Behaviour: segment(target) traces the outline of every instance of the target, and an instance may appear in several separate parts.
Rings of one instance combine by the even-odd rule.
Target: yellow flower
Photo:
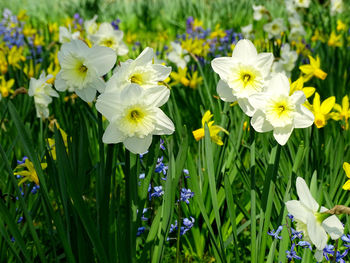
[[[40,67],[40,63],[36,64],[34,68],[34,61],[32,60],[31,59],[29,63],[30,64],[26,63],[23,69],[23,71],[27,76],[29,79],[33,77],[34,77],[35,73],[35,72],[39,72]]]
[[[17,46],[13,46],[9,52],[8,57],[8,64],[14,66],[12,67],[16,67],[20,69],[21,67],[19,63],[25,61],[26,59],[23,55],[23,47],[19,47],[19,49]]]
[[[307,98],[311,97],[314,93],[316,89],[313,87],[304,87],[304,78],[302,76],[297,79],[297,80],[292,83],[291,84],[290,95],[294,93],[294,92],[299,90],[303,91],[306,97]]]
[[[25,162],[25,163],[18,165],[15,169],[15,170],[23,168],[27,168],[25,169],[14,173],[14,175],[18,175],[23,177],[18,184],[19,185],[20,185],[27,181],[33,182],[37,185],[39,185],[39,180],[36,171],[35,171],[33,163],[28,160],[30,159],[26,159]],[[41,163],[42,170],[43,168],[44,170],[47,166],[47,164],[45,163]]]
[[[36,34],[34,38],[33,44],[35,45],[33,46],[43,46],[45,44],[44,40],[44,36],[39,36],[41,35]]]
[[[315,42],[317,41],[321,41],[322,43],[326,42],[326,38],[323,33],[319,33],[321,32],[317,29],[316,29],[314,34],[311,38],[311,41]]]
[[[198,85],[202,83],[203,79],[202,77],[198,77],[198,71],[195,71],[190,79],[189,86],[190,88],[195,89],[197,86]]]
[[[52,156],[53,160],[56,160],[57,156],[56,154],[55,139],[51,138],[48,138],[49,148],[50,152]],[[67,135],[64,130],[58,127],[57,127],[60,132],[65,146],[67,151],[68,144],[67,143]]]
[[[129,31],[128,31],[125,37],[125,41],[129,44],[133,44],[135,41],[137,37],[137,35]]]
[[[300,66],[299,69],[305,74],[304,78],[305,82],[309,80],[314,76],[318,78],[323,80],[325,79],[327,75],[324,71],[320,69],[320,64],[321,64],[319,56],[317,56],[316,60],[311,56],[309,56],[310,64]]]
[[[170,76],[172,77],[174,81],[171,85],[175,85],[179,83],[183,84],[185,86],[189,86],[190,82],[190,81],[187,77],[187,67],[186,67],[183,69],[179,67],[178,70],[178,72],[171,72]]]
[[[4,75],[7,73],[8,69],[8,64],[5,54],[6,54],[5,51],[7,48],[4,44],[3,46],[0,46],[0,73]]]
[[[212,39],[217,38],[222,38],[226,36],[226,32],[220,28],[220,24],[217,24],[214,30],[210,35],[211,40]]]
[[[342,41],[341,37],[343,36],[339,35],[335,35],[337,34],[334,32],[332,32],[329,38],[328,42],[328,46],[337,47],[342,47]]]
[[[349,101],[349,99],[347,95],[343,97],[342,101],[342,105],[336,104],[334,106],[334,110],[337,112],[333,112],[332,115],[332,119],[339,121],[340,120],[344,120],[345,124],[345,127],[342,127],[346,130],[348,130],[349,127],[348,120],[350,116]]]
[[[195,18],[193,22],[193,28],[195,29],[201,27],[203,27],[203,21],[199,20],[196,18]]]
[[[205,128],[204,130],[205,124],[206,123],[207,123],[209,130],[210,136],[214,143],[215,143],[220,146],[224,145],[223,144],[223,143],[220,136],[218,136],[218,133],[221,131],[226,132],[224,133],[228,134],[228,131],[221,127],[216,125],[212,125],[214,124],[214,121],[210,121],[210,120],[213,116],[213,113],[212,115],[209,109],[208,111],[206,111],[202,118],[202,128],[196,130],[192,132],[194,137],[196,141],[198,141],[203,138],[204,138],[205,134]]]
[[[14,84],[14,79],[11,79],[7,81],[5,80],[4,76],[0,76],[0,81],[1,79],[0,86],[0,98],[3,97],[8,97],[11,92],[12,95],[13,91],[12,89],[11,89]]]
[[[316,91],[313,101],[312,110],[313,114],[314,112],[315,118],[314,122],[317,128],[321,128],[325,126],[327,124],[327,120],[333,115],[330,112],[332,109],[335,103],[335,97],[333,96],[328,98],[321,103],[320,102],[320,97],[318,93]]]
[[[29,17],[26,15],[26,11],[24,10],[20,10],[17,16],[17,18],[19,21],[23,21],[27,19]]]
[[[186,40],[181,43],[182,50],[183,49],[188,51],[188,52],[198,56],[204,57],[208,53],[209,47],[210,49],[208,42],[207,44],[205,39],[189,38],[187,38]]]
[[[28,24],[25,24],[23,28],[23,35],[27,37],[30,37],[37,33],[36,29],[35,29]]]
[[[53,33],[59,32],[59,29],[57,24],[56,22],[54,23],[49,23],[48,28],[49,28],[49,32],[52,34]]]
[[[343,163],[343,168],[345,172],[347,177],[350,178],[350,164],[346,162]],[[343,186],[342,188],[345,190],[350,190],[350,180],[348,180]]]
[[[341,21],[342,20],[337,20],[337,25],[336,30],[339,31],[345,31],[346,29],[346,24]]]

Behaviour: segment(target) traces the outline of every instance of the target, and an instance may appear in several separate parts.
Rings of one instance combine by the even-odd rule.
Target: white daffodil
[[[291,30],[290,29],[289,39],[292,40],[297,41],[305,37],[306,33],[306,32],[302,23],[302,21],[299,15],[298,14],[294,14],[294,15],[288,18]]]
[[[48,118],[49,114],[49,111],[48,106],[52,101],[52,97],[59,97],[58,93],[53,89],[51,84],[47,83],[47,79],[48,80],[54,77],[51,75],[45,76],[45,73],[42,73],[39,79],[31,78],[30,81],[28,93],[29,96],[33,96],[35,104],[37,116],[39,118],[44,118],[42,119]]]
[[[61,49],[58,53],[58,58],[61,69],[59,73],[56,75],[55,86],[58,91],[64,91],[68,88],[73,90],[80,98],[87,102],[91,102],[95,98],[96,90],[103,93],[105,86],[105,82],[101,77],[110,71],[114,65],[116,60],[116,53],[111,49],[106,47],[96,46],[89,48],[83,41],[77,40],[73,40],[73,41],[62,45]]]
[[[258,21],[262,19],[264,17],[266,17],[269,12],[268,11],[263,5],[253,5],[253,9],[254,13],[253,14],[254,20]]]
[[[165,86],[160,84],[162,82],[168,77],[171,71],[171,67],[169,67],[159,64],[154,64],[155,55],[152,48],[147,47],[143,51],[135,60],[128,60],[116,68],[114,74],[109,80],[106,85],[106,92],[115,89],[120,89],[124,88],[127,84],[134,83],[140,85],[142,88],[147,89],[159,85],[169,93],[169,89]]]
[[[311,126],[314,120],[314,115],[307,108],[302,105],[305,102],[306,98],[302,91],[296,91],[290,97],[290,85],[287,77],[281,73],[276,73],[267,84],[265,92],[256,95],[252,95],[249,99],[251,104],[257,108],[251,120],[251,124],[256,131],[261,132],[267,132],[273,130],[273,136],[280,145],[286,144],[294,128],[305,128]]]
[[[78,39],[80,36],[80,32],[78,31],[73,33],[72,34],[70,26],[68,29],[66,27],[60,26],[59,29],[59,42],[62,44],[70,42],[72,40]]]
[[[246,38],[252,38],[253,36],[253,26],[254,25],[250,24],[249,25],[242,27],[241,28],[242,33],[245,39]]]
[[[157,87],[150,88],[146,90],[137,84],[132,83],[127,85],[124,89],[116,89],[110,92],[106,92],[100,95],[97,100],[96,105],[97,110],[110,122],[102,138],[103,142],[109,144],[123,142],[124,146],[131,152],[137,154],[146,152],[151,144],[152,140],[152,135],[157,135],[172,134],[174,131],[174,125],[159,107],[166,103],[170,94]]]
[[[296,184],[297,193],[300,201],[295,200],[287,201],[286,203],[286,207],[289,213],[293,215],[296,223],[297,231],[303,231],[305,241],[312,242],[318,250],[315,255],[316,259],[320,262],[322,261],[322,250],[326,247],[328,238],[327,232],[333,240],[339,239],[343,234],[344,228],[340,220],[334,215],[323,213],[321,213],[328,210],[328,209],[318,204],[312,196],[306,183],[301,177],[297,177]]]
[[[211,63],[213,69],[221,78],[217,86],[217,91],[221,99],[228,102],[232,102],[237,100],[241,108],[247,115],[252,116],[254,113],[254,107],[249,103],[248,98],[252,95],[262,92],[266,80],[270,72],[273,59],[272,53],[262,53],[258,54],[256,49],[251,41],[245,39],[239,41],[233,50],[232,57],[227,57],[215,58]]]
[[[98,23],[97,25],[96,21],[98,17],[96,14],[91,20],[86,20],[84,23],[84,27],[86,34],[87,32],[88,37],[89,37],[97,32],[98,28]]]
[[[129,50],[125,43],[122,41],[124,33],[120,30],[115,30],[111,24],[109,23],[102,23],[99,27],[96,33],[90,36],[90,40],[92,41],[93,45],[96,45],[108,47],[114,50],[117,54],[117,55],[122,56],[127,54]]]
[[[290,50],[290,45],[287,43],[282,46],[281,51],[281,57],[279,61],[273,63],[272,70],[273,72],[278,73],[285,73],[289,78],[291,74],[291,72],[295,67],[295,63],[298,57],[298,55],[296,51]]]
[[[344,8],[344,5],[342,0],[331,0],[331,5],[330,7],[331,15],[335,15],[337,13],[342,13]]]
[[[274,37],[279,38],[281,37],[281,33],[285,31],[286,29],[284,22],[282,18],[279,18],[275,19],[271,22],[264,25],[263,27],[264,31],[268,33],[268,35],[269,39],[274,38]]]
[[[308,8],[311,2],[311,0],[294,0],[296,6],[302,8]]]
[[[183,49],[182,48],[180,44],[175,42],[171,42],[172,50],[173,51],[169,52],[167,56],[170,61],[177,65],[178,68],[182,68],[182,69],[186,68],[187,64],[190,60],[190,56],[189,56],[187,51]]]
[[[285,0],[286,10],[289,15],[293,15],[297,13],[296,10],[296,9],[295,5],[294,0]]]

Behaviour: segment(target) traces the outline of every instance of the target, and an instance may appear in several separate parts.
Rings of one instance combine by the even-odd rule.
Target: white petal
[[[306,100],[306,98],[304,92],[299,90],[300,91],[296,91],[290,96],[292,100],[295,104],[303,104]]]
[[[286,144],[293,130],[293,125],[288,125],[284,127],[275,127],[273,133],[273,135],[277,142],[282,146]]]
[[[299,220],[300,221],[305,224],[307,223],[307,218],[308,212],[304,206],[302,205],[300,201],[295,200],[291,200],[286,202],[286,207],[289,213],[293,215],[295,219]]]
[[[310,191],[304,179],[300,177],[297,177],[296,184],[297,193],[301,203],[312,211],[316,212],[317,211],[318,211],[319,206],[318,204],[312,196]]]
[[[120,92],[116,91],[117,92],[104,93],[98,96],[96,103],[96,109],[104,116],[110,121],[115,117],[118,112],[118,110],[120,103]]]
[[[71,54],[77,54],[84,57],[88,55],[89,51],[89,47],[82,41],[78,39],[74,40],[71,40],[73,41],[66,43],[61,46],[61,49],[59,53],[61,52],[61,56],[67,56],[65,55],[71,56]],[[60,62],[61,63],[60,57],[58,57]]]
[[[61,78],[61,73],[60,71],[57,75],[55,80],[55,84],[54,84],[56,89],[59,91],[64,91],[69,87],[66,85],[66,81]]]
[[[102,46],[93,46],[89,51],[89,53],[87,57],[87,63],[95,68],[98,76],[102,76],[109,72],[113,67],[115,65],[116,59],[116,55],[114,51],[110,48]]]
[[[146,152],[150,146],[152,141],[152,135],[149,135],[143,138],[131,137],[130,137],[124,140],[124,146],[131,152],[135,154],[140,154]]]
[[[145,92],[143,88],[137,84],[131,83],[127,85],[122,89],[120,97],[121,99],[128,102],[133,103],[139,99],[141,97],[143,97],[144,93]]]
[[[87,86],[80,89],[75,89],[75,93],[83,100],[86,102],[92,102],[94,100],[96,93],[96,89],[95,89],[91,87]]]
[[[316,250],[316,251],[314,255],[314,256],[317,261],[318,262],[322,262],[323,258],[323,250]]]
[[[315,245],[318,250],[323,250],[325,247],[327,243],[328,237],[325,231],[321,225],[317,222],[315,216],[310,213],[310,216],[308,216],[307,223],[307,229],[310,239],[314,245]]]
[[[223,101],[230,102],[232,102],[236,100],[236,97],[233,95],[233,91],[228,85],[225,81],[220,79],[217,85],[217,92],[220,97]]]
[[[120,42],[118,48],[117,53],[119,56],[123,56],[127,54],[129,51],[129,50],[127,46],[124,42]]]
[[[252,106],[250,102],[247,98],[240,98],[238,99],[237,100],[237,101],[240,107],[244,113],[250,117],[253,116],[257,109]]]
[[[258,132],[267,132],[272,130],[273,128],[270,123],[266,121],[265,115],[261,110],[257,110],[253,116],[251,120],[251,124],[254,129]]]
[[[161,135],[165,134],[169,135],[173,133],[175,130],[175,128],[173,123],[168,116],[164,114],[164,112],[160,109],[159,108],[155,108],[156,114],[155,119],[156,117],[155,130],[153,133],[155,135]]]
[[[244,61],[253,57],[257,56],[257,51],[254,45],[250,40],[245,39],[238,41],[238,42],[235,47],[232,54],[232,57],[237,58]]]
[[[264,78],[270,72],[274,58],[273,54],[271,53],[259,53],[256,60],[256,66],[260,68],[264,73]]]
[[[135,60],[134,62],[135,66],[138,65],[144,66],[149,63],[152,63],[152,61],[155,55],[152,48],[148,47],[147,46]]]
[[[165,104],[168,100],[170,95],[170,91],[166,86],[160,85],[147,89],[144,94],[144,95],[148,105],[152,105],[155,107],[159,107]]]
[[[103,93],[105,91],[105,87],[106,85],[103,79],[101,78],[97,78],[95,79],[91,82],[87,84],[87,87],[97,90],[101,93]]]
[[[220,78],[226,80],[228,76],[229,76],[232,74],[232,70],[231,70],[235,61],[231,58],[229,57],[223,57],[219,58],[214,58],[216,59],[212,60],[211,65],[214,71],[218,74],[219,74]]]
[[[153,64],[152,67],[155,71],[155,73],[153,74],[156,81],[163,81],[168,77],[171,72],[171,67],[168,67],[163,65],[157,64]]]
[[[290,86],[288,79],[283,73],[276,73],[270,80],[267,85],[267,92],[274,95],[282,95],[289,96]]]
[[[314,121],[314,116],[312,112],[302,105],[298,105],[300,106],[297,106],[296,111],[294,117],[294,127],[297,128],[304,128],[308,127],[312,125]]]
[[[103,143],[111,144],[112,143],[117,143],[122,142],[125,138],[125,136],[121,133],[116,124],[112,123],[110,123],[106,129],[103,135],[102,139]]]
[[[333,240],[340,238],[344,233],[344,228],[340,220],[334,215],[332,215],[323,221],[322,224],[323,227]]]

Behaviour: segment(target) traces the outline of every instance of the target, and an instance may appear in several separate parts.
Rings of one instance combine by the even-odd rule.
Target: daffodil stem
[[[251,262],[253,263],[257,262],[256,251],[256,201],[255,180],[255,141],[254,139],[252,145],[251,143],[250,152],[250,166],[251,186]]]
[[[333,259],[332,257],[332,262],[336,262],[336,259],[338,247],[338,243],[339,239],[338,238],[335,242],[334,250]]]
[[[176,261],[177,263],[181,263],[180,251],[180,247],[181,229],[181,223],[182,218],[181,209],[181,204],[182,203],[178,202],[178,221],[177,242],[176,253]],[[182,187],[182,181],[180,176],[179,185],[179,189],[183,188]]]

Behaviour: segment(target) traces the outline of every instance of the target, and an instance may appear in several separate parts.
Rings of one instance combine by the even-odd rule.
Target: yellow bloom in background
[[[311,37],[311,41],[315,42],[318,41],[322,42],[322,43],[326,42],[326,38],[322,32],[321,32],[317,29],[316,29],[313,36]]]
[[[7,81],[5,80],[4,76],[0,76],[0,81],[1,79],[0,86],[0,100],[2,96],[3,97],[8,97],[10,93],[11,95],[13,92],[13,90],[11,89],[14,84],[14,79],[11,79]]]
[[[20,10],[17,16],[17,18],[19,21],[23,21],[27,19],[28,17],[26,13],[26,10]]]
[[[345,172],[347,177],[350,178],[350,164],[348,162],[344,162],[343,164],[343,168]],[[342,188],[345,190],[350,190],[350,180],[348,180],[343,186]]]
[[[329,38],[328,42],[328,46],[337,47],[342,47],[343,43],[342,45],[342,36],[340,35],[338,35],[334,32],[332,32]]]
[[[187,77],[187,67],[183,68],[179,67],[178,70],[178,72],[171,72],[170,77],[175,81],[171,84],[174,85],[175,85],[179,83],[183,84],[185,86],[189,86],[190,82],[190,81]]]
[[[49,148],[51,155],[54,161],[57,157],[56,153],[55,140],[54,138],[48,138]],[[67,150],[68,145],[67,140],[67,135],[63,129],[59,128],[59,126],[57,126],[57,127],[61,134],[66,150]]]
[[[132,44],[136,41],[137,37],[137,35],[136,34],[129,31],[126,33],[125,40],[128,44]]]
[[[194,89],[203,82],[203,78],[202,77],[198,77],[198,71],[195,71],[192,75],[190,79],[189,86],[190,88]]]
[[[210,34],[210,38],[212,39],[217,38],[222,38],[226,36],[226,32],[222,29],[220,28],[220,24],[217,24],[215,27],[214,31]]]
[[[40,63],[39,63],[34,66],[34,61],[32,60],[30,60],[29,65],[27,62],[24,66],[23,71],[27,76],[29,79],[33,77],[34,77],[36,72],[39,72],[40,68]]]
[[[6,47],[4,43],[3,42],[3,46],[0,45],[0,73],[4,75],[5,74],[7,73],[8,69],[8,64],[5,54],[6,54],[5,51],[5,47]]]
[[[23,28],[23,35],[27,37],[30,37],[37,33],[36,29],[34,29],[31,25],[27,24],[25,24]]]
[[[224,133],[229,134],[228,131],[221,127],[217,125],[213,125],[215,121],[211,121],[209,120],[213,117],[213,113],[212,115],[209,109],[208,111],[206,111],[202,118],[202,128],[196,130],[192,132],[194,137],[196,141],[198,141],[203,138],[204,138],[205,134],[205,123],[207,123],[209,129],[211,140],[212,138],[213,142],[220,146],[224,145],[223,144],[223,143],[220,136],[218,136],[218,133],[221,131],[226,132]]]
[[[190,53],[198,56],[205,57],[209,50],[209,45],[206,41],[205,39],[189,38],[188,38],[182,42],[181,45],[182,48]]]
[[[195,18],[193,22],[193,29],[200,28],[198,27],[203,27],[203,21],[199,20],[196,18]]]
[[[321,64],[319,56],[317,56],[316,60],[311,56],[309,56],[310,64],[300,66],[299,69],[305,74],[303,77],[306,83],[309,80],[314,76],[322,80],[326,79],[327,73],[325,72],[320,68],[320,64]]]
[[[44,36],[41,36],[37,34],[34,36],[34,40],[33,42],[34,46],[41,46],[45,45]]]
[[[290,95],[294,93],[296,91],[300,90],[304,92],[306,98],[308,98],[312,96],[315,92],[316,89],[313,87],[304,87],[304,78],[302,76],[297,79],[297,80],[292,83],[291,84]]]
[[[347,95],[343,97],[342,101],[342,105],[336,104],[334,106],[334,110],[337,112],[333,112],[332,115],[332,119],[337,121],[342,120],[345,122],[345,126],[342,127],[346,130],[350,129],[349,128],[348,120],[350,116],[349,101],[349,99]]]
[[[24,163],[19,165],[15,168],[15,170],[24,168],[25,169],[14,173],[14,175],[18,175],[23,177],[18,184],[19,185],[20,185],[27,181],[33,182],[37,185],[39,185],[39,180],[37,174],[37,172],[35,171],[33,163],[27,159],[26,159]],[[44,170],[47,166],[47,164],[45,163],[41,163],[42,170],[43,168]]]
[[[8,57],[8,64],[19,69],[21,68],[20,62],[24,62],[26,59],[24,55],[23,57],[23,47],[21,47],[13,46],[9,52]]]
[[[327,120],[331,118],[333,116],[330,112],[335,104],[335,97],[333,96],[330,97],[325,100],[321,103],[319,94],[316,91],[313,101],[312,110],[313,114],[314,112],[315,118],[314,122],[317,128],[321,128],[325,126],[327,124]]]
[[[337,20],[337,25],[336,30],[339,31],[345,31],[347,27],[345,26],[347,25],[340,20]]]

